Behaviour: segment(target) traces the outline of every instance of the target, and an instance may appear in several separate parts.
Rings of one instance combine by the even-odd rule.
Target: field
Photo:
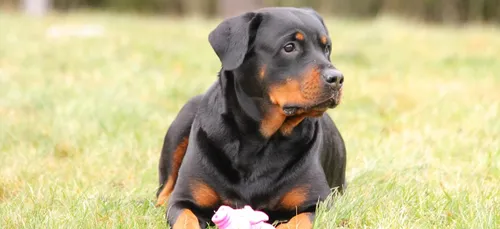
[[[193,95],[204,92],[215,79],[220,65],[207,40],[208,32],[217,24],[217,20],[179,19],[91,13],[80,13],[72,15],[54,15],[41,20],[0,13],[0,228],[165,228],[164,208],[154,208],[158,159],[165,131],[184,102]],[[359,21],[329,18],[327,22],[333,41],[332,61],[346,75],[343,104],[330,112],[342,132],[348,148],[348,193],[334,201],[334,206],[330,211],[321,210],[315,228],[500,228],[500,29],[484,25],[469,25],[461,28],[421,24],[384,18],[373,21]],[[62,26],[73,26],[92,24],[95,37],[69,37],[52,33]]]

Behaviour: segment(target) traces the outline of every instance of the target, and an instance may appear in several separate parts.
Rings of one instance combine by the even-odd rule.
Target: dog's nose
[[[339,71],[335,69],[328,69],[323,72],[323,77],[327,83],[334,87],[336,89],[338,89],[343,86],[342,85],[344,81],[344,79],[343,74]]]

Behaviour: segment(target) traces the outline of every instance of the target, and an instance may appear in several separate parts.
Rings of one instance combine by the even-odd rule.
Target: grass
[[[188,98],[205,90],[214,81],[220,64],[207,42],[207,34],[218,22],[118,15],[80,13],[68,16],[54,15],[40,20],[9,14],[0,14],[0,145],[0,228],[165,228],[164,208],[154,208],[154,193],[157,186],[157,166],[163,135],[179,109]],[[327,211],[321,204],[316,224],[318,228],[500,228],[500,30],[487,26],[471,25],[460,28],[427,25],[382,18],[371,22],[336,19],[326,20],[333,39],[332,61],[347,76],[343,104],[330,112],[343,134],[348,148],[348,192],[333,202],[333,208]],[[104,32],[101,36],[89,38],[46,36],[47,29],[55,24],[77,25],[87,23],[101,25]]]

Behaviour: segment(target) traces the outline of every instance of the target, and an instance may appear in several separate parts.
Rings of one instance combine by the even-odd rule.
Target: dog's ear
[[[249,46],[253,39],[254,34],[262,19],[260,13],[248,12],[247,13],[229,18],[225,20],[214,29],[209,35],[209,41],[212,47],[219,58],[222,64],[223,69],[228,70],[233,70],[239,67],[243,61],[248,51]]]

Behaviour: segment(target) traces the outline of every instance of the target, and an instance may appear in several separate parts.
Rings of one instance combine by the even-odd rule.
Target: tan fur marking
[[[271,86],[269,91],[269,95],[272,103],[282,107],[287,104],[306,105],[314,103],[317,99],[321,97],[323,87],[319,70],[317,68],[313,68],[301,77],[301,81],[290,79],[281,84]]]
[[[166,204],[173,190],[173,181],[174,183],[172,176],[169,176],[167,183],[164,186],[162,190],[158,196],[157,201],[155,206],[158,207]]]
[[[323,35],[320,37],[321,44],[322,43],[324,45],[326,45],[328,41],[328,40],[327,36]]]
[[[204,183],[199,181],[195,181],[191,187],[191,192],[194,200],[196,204],[202,207],[212,207],[218,203],[220,199],[217,193],[211,187]]]
[[[283,83],[271,86],[268,93],[271,103],[277,106],[271,107],[265,115],[261,125],[261,133],[267,138],[279,130],[285,135],[289,135],[296,126],[306,117],[317,117],[322,115],[325,111],[309,111],[305,113],[298,111],[296,117],[287,118],[281,109],[286,105],[308,106],[317,103],[322,96],[323,84],[319,70],[315,66],[308,71],[298,80],[289,78]]]
[[[291,117],[287,118],[283,124],[280,129],[281,133],[286,136],[291,134],[294,128],[298,125],[307,117],[321,117],[327,109],[325,108],[326,109],[307,111],[308,112],[298,111],[298,115]]]
[[[291,134],[294,128],[300,123],[301,123],[306,116],[305,114],[302,114],[300,115],[288,118],[283,124],[280,129],[281,133],[286,136]]]
[[[296,39],[300,41],[303,41],[304,39],[304,35],[302,33],[298,32],[297,32],[295,36]]]
[[[271,106],[267,111],[267,112],[264,116],[263,120],[261,122],[260,131],[264,137],[268,137],[272,136],[275,132],[279,130],[286,118],[286,117],[282,112],[281,108],[276,106]]]
[[[182,140],[178,145],[173,153],[172,162],[172,168],[171,173],[168,178],[167,181],[162,190],[158,196],[156,206],[160,206],[165,204],[168,200],[172,192],[176,182],[180,166],[186,151],[188,144],[188,137],[186,137],[182,139]]]
[[[185,209],[181,212],[181,213],[176,220],[174,225],[173,225],[172,229],[200,229],[198,219],[191,210]]]
[[[313,101],[321,97],[323,86],[323,81],[322,81],[320,72],[318,68],[314,67],[303,76],[302,88],[302,92],[304,97],[309,100],[313,100]]]
[[[288,80],[284,83],[276,86],[271,86],[269,93],[271,102],[281,107],[288,103],[306,104],[310,102],[302,95],[300,82],[296,80]]]
[[[287,223],[278,225],[279,226],[275,228],[277,229],[312,229],[313,227],[313,222],[312,222],[310,217],[310,213],[302,213],[295,216]]]
[[[284,209],[291,210],[295,209],[306,201],[308,193],[308,189],[305,187],[296,187],[291,190],[284,195],[281,199],[279,203],[279,206]]]
[[[263,79],[265,77],[266,71],[266,67],[267,67],[265,64],[261,66],[259,70],[259,75],[260,79]]]

